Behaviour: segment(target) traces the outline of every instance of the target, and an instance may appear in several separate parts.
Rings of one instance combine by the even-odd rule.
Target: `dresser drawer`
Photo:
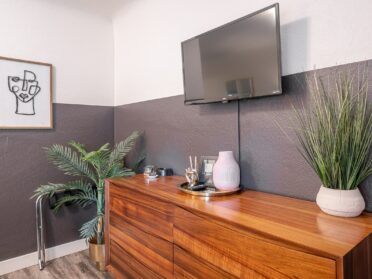
[[[140,193],[130,189],[128,189],[122,186],[118,186],[114,184],[111,184],[109,188],[110,194],[119,197],[124,198],[131,201],[156,210],[165,214],[169,215],[173,215],[174,205],[168,202],[165,202],[147,195]]]
[[[173,278],[173,244],[167,241],[147,233],[126,222],[121,221],[117,214],[111,212],[110,219],[110,239],[116,243],[129,255],[145,266],[153,272],[164,278]]]
[[[174,278],[179,279],[183,278],[188,279],[212,278],[217,279],[234,279],[238,278],[207,262],[200,258],[194,256],[176,245],[174,245]],[[258,275],[251,278],[259,279],[264,278],[259,276],[259,274],[254,274]]]
[[[279,246],[255,237],[254,234],[246,233],[243,234],[198,216],[180,208],[175,209],[174,228],[174,243],[191,254],[232,275],[239,278],[273,278],[336,278],[336,263],[334,260],[321,257]],[[252,275],[256,272],[257,276]]]
[[[127,252],[120,247],[115,241],[112,240],[110,241],[111,261],[110,265],[108,269],[113,275],[115,279],[138,279],[153,279],[162,278],[139,261],[133,257]]]
[[[116,214],[121,220],[131,224],[144,231],[148,233],[159,237],[172,242],[173,240],[173,212],[171,212],[169,205],[166,210],[162,210],[155,206],[151,207],[146,203],[142,203],[113,194],[110,197],[110,213],[112,212]],[[146,197],[147,201],[150,198]],[[153,202],[156,204],[156,201]]]

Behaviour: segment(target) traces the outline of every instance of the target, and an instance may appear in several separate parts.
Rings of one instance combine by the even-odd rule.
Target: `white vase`
[[[343,217],[355,217],[360,215],[365,208],[365,202],[358,188],[351,190],[342,190],[326,188],[322,184],[316,198],[316,202],[322,211],[331,215]]]
[[[240,184],[240,169],[238,164],[235,160],[232,151],[220,151],[219,154],[218,159],[214,165],[213,170],[213,181],[214,185],[217,189],[226,191],[233,190],[237,189]]]

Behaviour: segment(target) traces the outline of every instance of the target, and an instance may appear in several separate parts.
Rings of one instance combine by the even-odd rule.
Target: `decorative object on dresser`
[[[105,266],[104,241],[104,209],[105,205],[104,194],[104,179],[112,177],[129,176],[136,174],[130,169],[124,167],[124,157],[130,152],[141,133],[135,131],[124,140],[115,145],[112,150],[107,142],[97,150],[88,152],[82,144],[73,141],[67,146],[56,144],[46,149],[49,160],[67,175],[72,176],[79,177],[79,179],[71,182],[55,184],[51,183],[38,187],[35,191],[34,197],[47,196],[52,199],[57,193],[63,193],[63,196],[57,199],[54,209],[55,211],[59,210],[62,206],[73,203],[85,207],[92,204],[96,205],[97,213],[94,218],[83,225],[80,230],[80,234],[82,238],[86,238],[89,242],[90,255],[99,270],[104,270]],[[141,156],[140,160],[144,159]]]
[[[189,159],[190,165],[185,171],[185,176],[190,188],[191,188],[198,185],[199,183],[199,171],[198,167],[197,158],[195,155],[194,160],[194,165],[193,163],[192,156],[189,156]]]
[[[154,176],[158,175],[156,173],[156,167],[153,165],[146,165],[144,169],[144,175],[149,177],[150,176]]]
[[[239,188],[240,180],[240,169],[238,163],[235,161],[234,156],[232,151],[220,151],[219,154],[218,159],[214,165],[213,170],[213,182],[215,187],[220,190],[227,191],[234,190]]]
[[[316,199],[318,205],[325,213],[345,217],[354,217],[360,215],[366,206],[358,187],[372,172],[372,161],[370,157],[372,140],[372,107],[368,99],[368,85],[367,74],[360,80],[352,73],[336,73],[323,78],[314,75],[312,79],[308,80],[308,85],[312,98],[312,106],[308,112],[305,108],[295,111],[300,127],[297,133],[302,149],[301,153],[319,177],[322,183]],[[326,79],[329,84],[324,84]]]
[[[194,164],[191,156],[189,156],[190,166],[186,170],[185,176],[187,181],[177,185],[178,189],[183,192],[191,195],[205,197],[210,197],[230,195],[239,192],[241,188],[237,187],[222,189],[218,189],[214,186],[212,176],[215,163],[217,161],[217,157],[208,156],[202,156],[200,162],[201,169],[197,162],[197,157],[195,156],[194,160]]]
[[[173,174],[173,169],[171,168],[158,168],[157,170],[157,174],[160,176],[172,176]]]
[[[115,278],[276,278],[310,278],[319,279],[336,278],[351,279],[372,278],[372,215],[367,214],[351,219],[345,219],[326,215],[312,202],[253,191],[246,191],[239,195],[207,199],[186,195],[179,191],[176,186],[184,181],[183,176],[162,177],[148,185],[143,174],[127,178],[115,178],[106,180],[106,214],[105,218],[106,260],[108,270],[112,272]]]
[[[358,188],[351,190],[339,190],[335,189],[327,188],[322,185],[318,193],[316,198],[316,202],[321,209],[325,212],[332,215],[343,217],[352,217],[359,216],[365,207],[365,203],[363,198]]]
[[[190,186],[189,182],[185,182],[178,185],[177,184],[177,188],[181,191],[191,195],[203,197],[216,197],[229,195],[236,194],[242,190],[240,188],[236,188],[232,190],[219,190],[217,189],[213,186],[209,186],[205,184],[199,184],[194,186]]]
[[[208,186],[213,186],[213,168],[218,158],[217,156],[201,156],[200,159],[200,173],[199,175],[201,182]]]
[[[53,129],[53,97],[52,88],[53,68],[51,64],[3,57],[0,57],[0,91],[2,94],[0,105],[0,129]]]

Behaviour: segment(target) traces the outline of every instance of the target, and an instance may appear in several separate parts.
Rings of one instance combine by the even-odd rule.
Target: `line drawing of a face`
[[[16,97],[16,114],[31,115],[35,115],[34,100],[35,96],[41,91],[41,87],[40,87],[35,73],[28,70],[24,70],[24,75],[22,79],[18,76],[8,76],[8,85],[9,89]]]

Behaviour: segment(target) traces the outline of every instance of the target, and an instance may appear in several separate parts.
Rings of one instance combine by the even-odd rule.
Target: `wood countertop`
[[[258,235],[275,243],[280,243],[297,250],[318,254],[329,258],[338,259],[345,256],[353,248],[369,236],[372,232],[372,214],[364,213],[360,216],[355,218],[346,218],[330,216],[322,212],[314,202],[307,201],[254,191],[246,190],[238,194],[229,196],[209,198],[192,196],[178,190],[176,185],[185,182],[185,178],[179,176],[163,177],[150,181],[142,175],[138,175],[128,178],[113,178],[107,180],[118,187],[124,187],[171,203],[197,214],[213,216],[214,220],[218,220],[219,224],[237,230],[241,229],[251,231]]]

